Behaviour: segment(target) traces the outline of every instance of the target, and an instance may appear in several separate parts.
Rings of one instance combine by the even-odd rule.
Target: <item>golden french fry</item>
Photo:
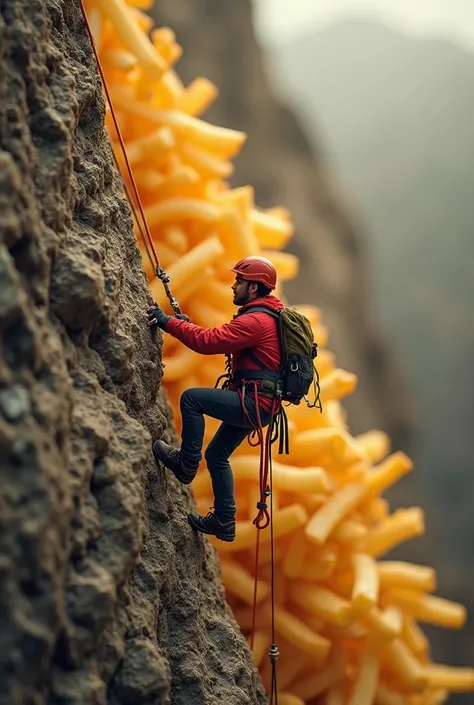
[[[233,173],[233,166],[231,162],[221,160],[209,152],[187,141],[180,146],[180,152],[184,162],[192,167],[205,178],[229,178]]]
[[[373,702],[377,688],[379,669],[379,658],[375,651],[369,648],[363,655],[361,661],[358,673],[351,693],[347,705],[366,705]]]
[[[378,494],[384,491],[402,477],[412,470],[413,465],[411,460],[402,452],[397,452],[390,456],[371,472],[367,480],[367,484],[369,492]]]
[[[372,608],[378,602],[379,588],[379,576],[376,562],[371,556],[361,553],[355,553],[352,557],[355,578],[352,590],[352,609],[357,612],[364,612]]]
[[[462,605],[436,596],[423,594],[415,590],[399,588],[393,588],[384,592],[384,600],[392,604],[397,605],[418,620],[450,628],[458,628],[462,627],[466,619],[466,608]]]
[[[371,430],[355,437],[356,442],[361,445],[365,453],[371,462],[379,462],[386,457],[390,450],[390,440],[385,432],[378,430]]]
[[[300,698],[290,693],[282,692],[278,692],[278,701],[279,705],[305,705],[304,701]]]
[[[324,543],[337,524],[352,510],[363,497],[365,492],[365,486],[362,484],[350,484],[335,492],[325,505],[313,515],[305,529],[305,533],[308,540],[316,545],[320,545]]]
[[[339,524],[335,529],[332,535],[332,539],[339,543],[357,550],[363,545],[364,540],[367,535],[368,531],[367,527],[357,521],[350,519],[346,519]]]
[[[434,569],[428,566],[417,565],[399,561],[382,561],[377,564],[380,583],[382,589],[397,587],[408,588],[421,591],[433,591],[436,586],[436,575]]]
[[[334,685],[344,677],[347,663],[347,656],[342,647],[335,645],[328,666],[323,670],[307,677],[299,679],[298,682],[292,685],[292,692],[304,700],[312,700]]]
[[[325,404],[328,400],[337,400],[346,396],[354,391],[357,384],[357,379],[356,375],[341,369],[335,369],[320,380],[321,398]]]
[[[273,485],[277,490],[286,491],[290,491],[296,495],[308,492],[324,492],[329,490],[333,486],[326,473],[321,467],[307,468],[304,471],[299,468],[285,465],[277,461],[273,461]],[[236,481],[258,481],[258,475],[259,461],[258,457],[242,455],[234,458],[232,463],[234,474]]]
[[[403,626],[401,635],[403,640],[410,650],[421,660],[429,654],[429,644],[428,640],[414,619],[405,615],[403,621]]]
[[[379,684],[375,694],[374,705],[408,705],[407,700],[404,696],[391,689],[391,688],[383,684]]]
[[[183,301],[182,292],[184,287],[189,287],[189,281],[196,283],[201,276],[203,269],[222,255],[224,249],[217,236],[212,236],[195,247],[173,263],[168,270],[168,274],[171,280],[173,288],[178,299]],[[151,283],[150,288],[155,301],[161,306],[165,308],[169,302],[168,302],[162,286],[161,281],[157,280]],[[162,245],[159,251],[162,252]]]
[[[266,654],[268,648],[270,644],[270,640],[269,635],[267,630],[256,630],[254,636],[253,649],[252,647],[253,660],[256,667],[260,665]]]
[[[458,668],[437,664],[432,664],[425,667],[424,671],[426,675],[429,685],[434,688],[445,689],[454,692],[470,691],[474,689],[474,669],[470,668]]]
[[[227,590],[238,597],[244,602],[252,605],[254,596],[254,578],[239,565],[233,561],[227,560],[221,563],[221,570],[223,582]],[[269,586],[261,580],[257,580],[257,604],[259,604],[269,595]]]
[[[421,692],[428,684],[428,677],[425,669],[400,638],[396,637],[385,647],[384,654],[390,668],[400,679],[403,684],[409,689],[415,692]]]
[[[173,381],[186,375],[187,375],[199,365],[200,361],[199,355],[181,344],[179,351],[170,358],[163,357],[163,362],[164,374],[166,374],[168,381]]]
[[[271,214],[266,213],[257,209],[253,209],[251,213],[251,221],[253,225],[255,235],[259,243],[260,247],[280,249],[286,246],[287,243],[293,234],[293,227],[291,223]]]
[[[95,0],[100,9],[112,22],[121,39],[131,53],[135,55],[143,69],[149,74],[151,78],[160,78],[163,74],[167,67],[166,64],[159,54],[141,31],[134,20],[132,12],[127,6],[123,0]]]
[[[309,584],[301,583],[290,586],[289,597],[290,601],[326,622],[338,626],[347,626],[351,619],[351,607],[349,602],[328,589]]]
[[[409,509],[400,509],[386,519],[382,521],[380,525],[370,531],[365,541],[364,550],[368,553],[376,557],[390,550],[396,545],[404,541],[420,535],[424,533],[424,515],[420,508],[411,508]]]

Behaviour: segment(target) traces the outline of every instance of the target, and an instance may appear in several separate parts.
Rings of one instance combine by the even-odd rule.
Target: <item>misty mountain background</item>
[[[349,202],[356,205],[358,221],[365,222],[375,315],[382,321],[405,369],[419,406],[419,432],[412,450],[417,478],[436,535],[443,564],[447,561],[451,591],[467,599],[472,592],[474,527],[473,468],[474,442],[474,55],[448,42],[410,38],[375,21],[348,20],[312,32],[272,51],[270,66],[273,81],[298,112],[308,132],[318,146],[325,143],[327,163]],[[414,500],[405,496],[407,506]]]

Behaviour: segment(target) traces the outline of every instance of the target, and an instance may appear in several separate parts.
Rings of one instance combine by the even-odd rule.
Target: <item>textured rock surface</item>
[[[185,50],[177,69],[186,84],[200,74],[210,79],[219,87],[220,96],[206,116],[210,121],[247,131],[249,140],[236,161],[235,185],[251,183],[255,187],[257,204],[267,207],[280,203],[291,210],[296,227],[296,235],[288,249],[299,256],[301,276],[286,286],[286,293],[292,303],[315,303],[322,307],[325,322],[330,330],[330,348],[335,352],[339,365],[356,373],[359,378],[357,395],[345,402],[350,414],[351,427],[356,433],[373,427],[385,429],[393,439],[395,447],[406,446],[414,420],[411,399],[404,386],[397,362],[383,338],[379,323],[372,317],[366,283],[367,258],[363,245],[363,236],[335,185],[329,180],[323,154],[315,153],[294,114],[278,100],[267,75],[263,54],[257,43],[252,25],[252,0],[158,0],[151,12],[158,24],[171,26]]]
[[[191,532],[184,519],[191,495],[157,470],[150,458],[150,439],[160,437],[171,416],[160,390],[161,337],[150,335],[143,313],[147,304],[147,288],[128,213],[111,163],[109,145],[103,129],[104,108],[98,80],[76,0],[2,0],[0,7],[0,621],[0,705],[177,704],[261,704],[265,700],[245,644],[224,602],[214,552]]]

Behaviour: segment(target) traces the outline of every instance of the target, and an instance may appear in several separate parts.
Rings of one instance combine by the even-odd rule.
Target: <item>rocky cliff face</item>
[[[150,439],[160,437],[171,417],[160,387],[161,336],[152,336],[146,324],[147,286],[128,213],[103,127],[104,109],[98,78],[76,0],[2,0],[0,7],[0,551],[0,703],[7,705],[52,703],[66,705],[134,704],[263,703],[265,699],[248,651],[224,602],[214,552],[188,529],[184,516],[191,503],[190,494],[158,471],[150,458]]]
[[[330,347],[336,354],[339,365],[356,373],[359,378],[358,394],[347,402],[352,430],[356,432],[374,427],[386,430],[393,439],[394,447],[406,446],[415,418],[412,400],[405,390],[399,368],[370,309],[367,287],[367,258],[361,233],[341,195],[328,177],[323,155],[315,152],[294,114],[278,100],[268,78],[263,55],[257,43],[252,24],[252,8],[250,0],[159,0],[151,11],[157,24],[171,26],[185,50],[177,69],[186,84],[200,74],[210,79],[219,87],[220,96],[205,118],[213,122],[248,132],[248,142],[236,161],[235,185],[251,183],[255,188],[257,203],[265,208],[279,203],[290,209],[296,226],[296,235],[288,250],[300,256],[300,277],[286,286],[285,291],[291,303],[314,303],[321,307],[330,332]]]

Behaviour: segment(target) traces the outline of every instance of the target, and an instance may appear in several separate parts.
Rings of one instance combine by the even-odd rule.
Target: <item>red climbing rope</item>
[[[175,315],[180,314],[181,310],[169,287],[170,278],[162,268],[154,246],[152,238],[131,166],[111,98],[105,75],[95,43],[91,27],[84,7],[83,0],[80,0],[81,12],[102,83],[104,91],[127,170],[140,215],[140,220],[135,206],[119,164],[112,147],[112,152],[115,163],[122,179],[125,193],[139,230],[148,256],[156,275],[162,282]]]
[[[273,400],[270,423],[265,434],[263,433],[258,400],[258,387],[254,384],[257,424],[255,430],[258,441],[252,445],[260,445],[261,449],[260,454],[259,483],[260,495],[257,504],[258,513],[253,522],[257,529],[255,556],[253,601],[252,616],[252,625],[250,641],[250,647],[253,651],[256,623],[256,618],[260,539],[260,532],[270,526],[271,576],[271,645],[269,651],[272,672],[269,705],[278,705],[278,698],[276,664],[279,654],[278,648],[275,642],[274,556],[273,496],[272,489],[273,484],[271,446],[274,439],[273,432],[276,415],[280,407],[280,401],[276,396]],[[269,512],[267,501],[270,497],[270,510]]]
[[[149,246],[152,253],[157,268],[160,266],[144,211],[141,201],[136,183],[128,157],[125,145],[118,122],[111,98],[104,72],[95,43],[91,27],[84,7],[83,0],[80,0],[80,6],[85,25],[96,61],[113,122],[132,186],[142,221],[146,234]]]

